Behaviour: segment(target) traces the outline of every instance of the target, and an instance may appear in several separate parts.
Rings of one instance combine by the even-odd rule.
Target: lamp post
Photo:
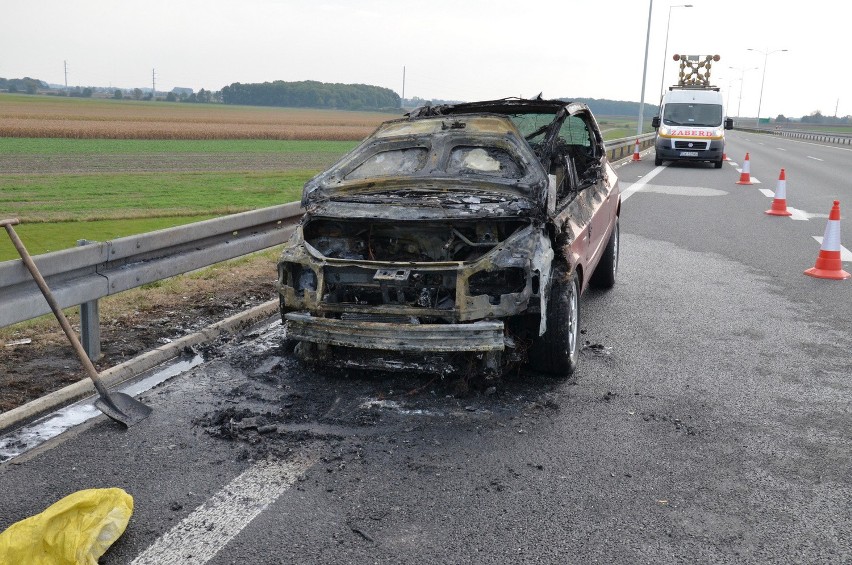
[[[667,58],[667,47],[669,35],[669,29],[671,16],[671,12],[672,8],[677,8],[681,7],[690,8],[694,6],[690,4],[685,4],[683,5],[670,5],[669,8],[666,32],[664,51],[664,61],[662,69],[660,92],[659,97],[660,102],[663,96],[664,82],[664,78],[666,66],[665,66]]]
[[[759,67],[744,68],[728,67],[729,69],[741,71],[740,86],[738,101],[738,108],[736,118],[739,119],[740,115],[741,102],[744,80],[744,75],[746,71],[751,70],[755,70]]]
[[[760,93],[758,110],[757,121],[757,125],[759,128],[761,110],[763,89],[765,81],[766,68],[769,55],[778,52],[786,52],[788,49],[779,49],[771,51],[767,50],[760,50],[751,48],[747,48],[748,51],[753,51],[764,54],[765,58],[764,59],[763,74]]]
[[[647,28],[644,60],[641,93],[639,103],[640,107],[639,112],[637,131],[637,135],[641,135],[644,128],[644,100],[646,80],[648,54],[650,34],[653,0],[649,0],[649,14]]]

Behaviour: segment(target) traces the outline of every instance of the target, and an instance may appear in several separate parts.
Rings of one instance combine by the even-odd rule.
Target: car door
[[[572,218],[582,230],[579,236],[585,244],[582,252],[585,263],[593,267],[600,255],[609,224],[607,217],[610,212],[611,203],[607,198],[607,193],[602,172],[602,162],[603,152],[596,126],[587,112],[583,111],[567,116],[560,129],[559,139],[567,146],[566,154],[570,164],[577,192],[575,206],[576,212]]]

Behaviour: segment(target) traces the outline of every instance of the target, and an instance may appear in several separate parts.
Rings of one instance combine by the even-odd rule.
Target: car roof
[[[582,103],[557,99],[553,100],[546,100],[539,97],[532,99],[510,97],[496,100],[456,103],[433,106],[422,106],[405,115],[410,118],[417,118],[421,117],[485,112],[503,114],[526,113],[533,113],[554,114],[563,109],[568,113],[572,114],[582,110],[588,110],[587,106]]]

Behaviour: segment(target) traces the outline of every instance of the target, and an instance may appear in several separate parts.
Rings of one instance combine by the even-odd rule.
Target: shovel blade
[[[94,403],[95,407],[110,418],[128,427],[148,417],[153,409],[127,394],[119,392],[112,392],[107,395],[103,395],[96,399]]]

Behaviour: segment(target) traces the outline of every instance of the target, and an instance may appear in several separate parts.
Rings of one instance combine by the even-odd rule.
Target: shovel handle
[[[20,223],[16,218],[7,220],[0,220],[0,226],[5,228],[12,242],[32,276],[73,347],[84,368],[101,396],[107,396],[108,392],[99,377],[98,373],[68,321],[55,299],[45,281],[24,245],[12,226]]]

